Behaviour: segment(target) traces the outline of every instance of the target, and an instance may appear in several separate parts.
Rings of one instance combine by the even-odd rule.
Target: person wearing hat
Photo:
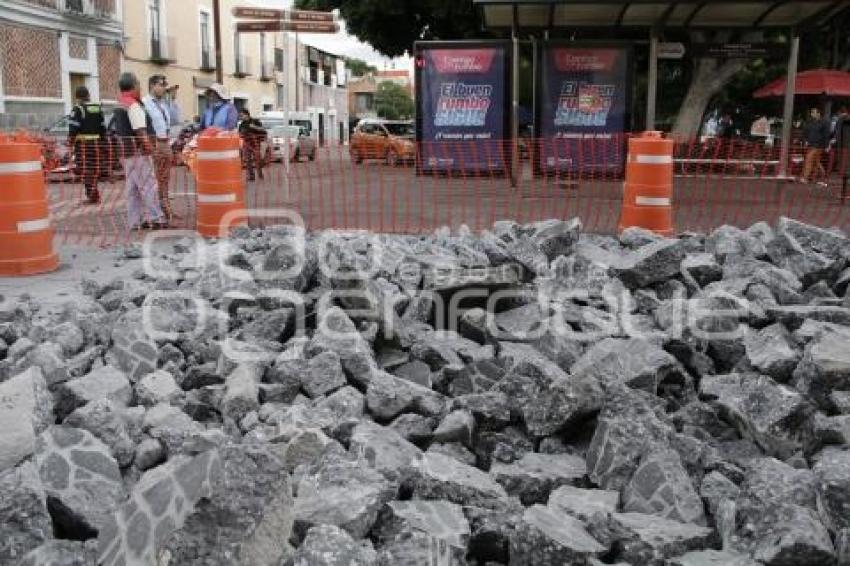
[[[208,105],[202,117],[201,128],[203,130],[210,127],[215,127],[229,131],[234,131],[237,129],[238,119],[237,109],[232,103],[224,85],[218,83],[214,83],[207,89],[206,94]]]
[[[87,204],[97,204],[101,201],[97,185],[101,167],[100,158],[102,154],[102,143],[105,133],[105,123],[103,110],[100,104],[91,102],[89,90],[85,86],[81,86],[76,89],[75,95],[77,102],[73,109],[68,122],[69,126],[69,145],[74,149],[76,172],[83,182]]]
[[[163,212],[169,221],[174,217],[170,204],[169,193],[169,186],[173,159],[170,141],[171,128],[180,123],[180,115],[179,108],[172,98],[179,85],[169,86],[166,76],[159,74],[154,74],[148,80],[149,93],[142,101],[146,111],[151,118],[155,136],[155,141],[153,149],[153,157],[156,173],[160,203]]]

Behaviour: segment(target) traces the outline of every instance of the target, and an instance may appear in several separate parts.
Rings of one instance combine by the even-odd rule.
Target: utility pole
[[[222,44],[221,33],[220,4],[220,0],[213,0],[213,16],[214,38],[214,44],[216,63],[216,82],[223,84]]]
[[[300,112],[300,91],[302,82],[299,52],[300,51],[299,36],[297,30],[294,35],[295,47],[295,112]]]

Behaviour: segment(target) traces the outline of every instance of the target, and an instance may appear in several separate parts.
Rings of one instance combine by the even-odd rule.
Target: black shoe
[[[86,187],[85,190],[86,199],[83,204],[91,205],[95,205],[100,203],[100,196],[99,192],[96,188]]]

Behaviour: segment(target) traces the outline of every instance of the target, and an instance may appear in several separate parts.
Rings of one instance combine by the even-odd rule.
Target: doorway
[[[70,93],[72,101],[72,105],[76,103],[76,91],[78,87],[83,87],[87,86],[87,75],[71,73],[69,75],[70,89]]]
[[[325,135],[324,114],[319,112],[318,117],[318,128],[319,146],[324,148],[325,144]]]

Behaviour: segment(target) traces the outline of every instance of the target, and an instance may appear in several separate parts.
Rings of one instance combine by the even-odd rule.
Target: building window
[[[210,18],[209,12],[201,12],[200,20],[201,30],[201,68],[205,69],[209,69],[210,67]]]
[[[373,104],[373,95],[369,93],[358,93],[356,96],[356,112],[362,112],[371,111]]]
[[[279,84],[276,88],[276,97],[277,107],[281,109],[285,107],[285,89],[284,85]]]
[[[168,43],[163,31],[164,24],[163,17],[163,0],[148,0],[148,16],[150,29],[149,29],[151,52],[151,60],[157,63],[169,62],[171,54]]]
[[[274,53],[274,58],[275,70],[279,72],[284,72],[284,53],[283,49],[275,48]]]
[[[200,14],[200,30],[201,52],[201,69],[210,69],[214,68],[213,56],[210,44],[210,34],[211,26],[210,22],[211,18],[210,13],[201,11]]]
[[[161,37],[161,4],[160,0],[149,0],[150,32],[151,42],[158,43]]]
[[[234,34],[234,47],[235,67],[236,75],[245,73],[244,66],[245,66],[242,57],[241,34],[237,33]]]
[[[260,77],[264,80],[271,80],[273,73],[272,67],[268,64],[267,49],[267,39],[265,33],[261,33],[259,41],[260,49]]]

